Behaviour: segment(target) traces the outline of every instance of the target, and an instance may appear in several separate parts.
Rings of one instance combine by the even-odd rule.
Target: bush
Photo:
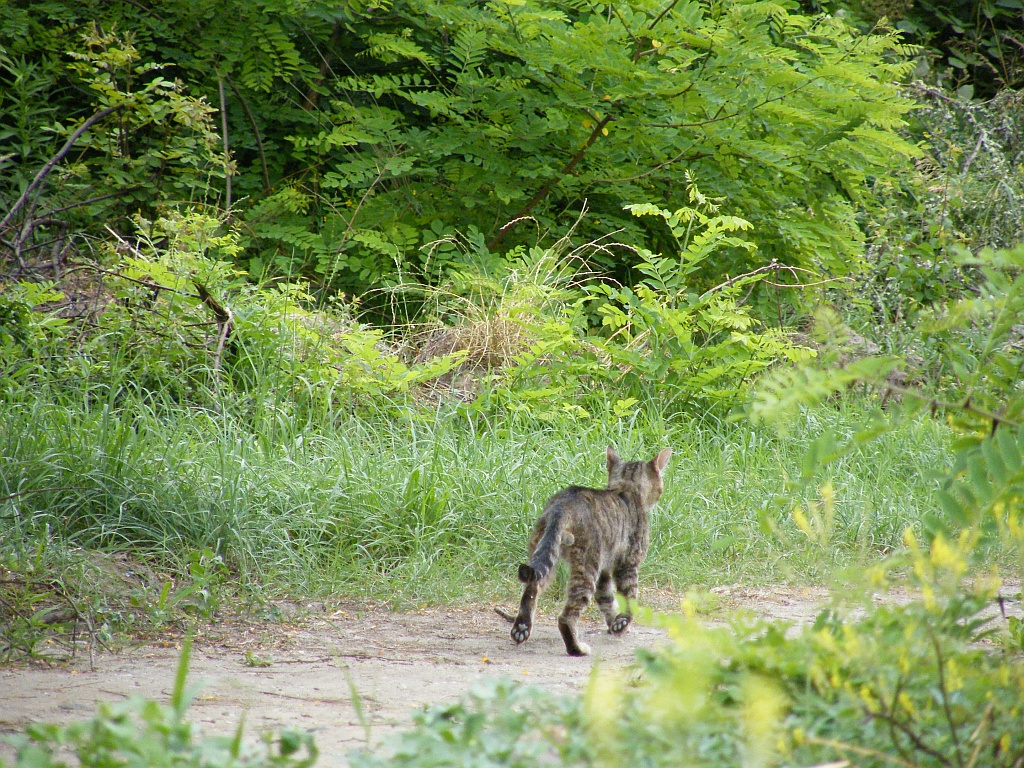
[[[897,88],[911,66],[897,33],[880,28],[861,34],[836,16],[802,16],[793,5],[733,0],[712,8],[693,2],[660,8],[637,2],[589,7],[533,0],[510,7],[403,0],[379,8],[354,2],[325,14],[312,7],[232,1],[215,9],[179,1],[162,3],[158,14],[129,4],[18,0],[0,10],[0,38],[10,53],[0,61],[0,77],[10,85],[10,116],[0,133],[0,156],[14,154],[0,197],[17,198],[58,147],[31,127],[52,124],[60,138],[73,132],[63,124],[106,116],[79,140],[75,164],[60,165],[60,181],[14,222],[40,229],[36,250],[56,233],[97,232],[96,221],[124,231],[131,211],[156,219],[165,200],[221,206],[244,221],[241,262],[253,275],[302,275],[355,294],[408,278],[435,285],[460,260],[457,251],[430,248],[436,240],[465,235],[479,255],[532,241],[539,230],[557,239],[570,230],[565,211],[591,209],[579,232],[588,240],[621,227],[623,242],[657,252],[672,241],[662,223],[625,216],[622,205],[642,199],[672,211],[687,204],[681,176],[687,170],[713,195],[727,197],[754,226],[762,254],[793,265],[847,273],[859,254],[858,210],[873,206],[866,180],[887,177],[916,150],[896,134],[912,104]],[[720,253],[704,289],[753,266],[749,250]],[[593,265],[625,282],[632,251],[607,249],[592,252]],[[222,111],[219,132],[211,120],[211,104]],[[132,30],[131,37],[114,38],[113,30]]]
[[[107,264],[84,264],[77,269],[88,275],[86,292],[94,296],[90,313],[73,324],[48,309],[76,304],[80,297],[68,298],[46,284],[21,283],[3,297],[0,311],[10,315],[12,322],[5,327],[0,359],[20,377],[67,387],[70,393],[84,386],[93,398],[118,400],[129,390],[154,401],[212,407],[222,398],[243,398],[259,407],[287,407],[302,418],[322,418],[338,410],[408,391],[413,385],[445,373],[462,358],[458,355],[441,356],[421,365],[407,365],[384,341],[384,333],[356,322],[353,307],[341,298],[327,311],[314,311],[315,301],[301,283],[253,284],[229,262],[238,252],[238,234],[219,219],[193,212],[167,215],[152,222],[137,216],[137,246],[121,240],[110,245]],[[82,292],[82,285],[69,282],[69,289]]]
[[[1024,195],[1024,93],[1006,89],[987,101],[974,101],[918,82],[907,88],[922,102],[909,121],[907,136],[919,142],[924,151],[913,174],[903,174],[896,185],[881,180],[874,185],[881,203],[864,222],[869,241],[865,256],[872,269],[861,283],[860,298],[869,302],[877,317],[913,322],[918,312],[936,303],[959,298],[976,282],[976,274],[947,256],[954,249],[1009,248],[1016,244],[1024,227],[1024,213],[1020,201]]]

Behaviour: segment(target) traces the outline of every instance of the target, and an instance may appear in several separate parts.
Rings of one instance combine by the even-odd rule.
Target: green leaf
[[[957,525],[966,525],[969,521],[969,516],[968,512],[960,502],[952,494],[945,490],[941,489],[937,489],[935,493],[938,502],[944,514]]]

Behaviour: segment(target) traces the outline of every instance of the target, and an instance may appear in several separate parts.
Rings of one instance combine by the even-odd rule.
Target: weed
[[[263,657],[253,653],[252,651],[246,651],[244,657],[244,666],[252,668],[264,668],[272,666],[273,662],[268,658]]]
[[[260,747],[249,748],[242,745],[243,723],[239,725],[233,737],[203,736],[186,718],[194,692],[186,687],[192,640],[187,639],[183,647],[169,704],[165,705],[137,696],[115,704],[100,703],[98,712],[92,719],[63,726],[36,724],[28,726],[23,734],[11,737],[18,753],[12,768],[47,768],[67,765],[63,757],[68,753],[73,754],[82,768],[100,768],[117,765],[143,765],[159,768],[175,766],[182,768],[213,768],[243,765],[256,767],[307,768],[316,762],[318,754],[310,734],[286,730],[276,736],[266,735]]]

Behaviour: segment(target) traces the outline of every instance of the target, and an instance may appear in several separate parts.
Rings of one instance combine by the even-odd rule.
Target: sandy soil
[[[292,624],[261,623],[217,626],[196,637],[190,681],[203,686],[191,709],[191,719],[209,732],[231,733],[245,712],[247,735],[254,740],[263,731],[296,727],[313,732],[321,752],[320,765],[344,765],[346,752],[365,743],[366,731],[352,704],[351,685],[361,694],[373,742],[408,724],[411,709],[454,700],[484,676],[506,676],[564,693],[581,689],[594,662],[624,666],[633,659],[635,648],[656,646],[664,638],[658,629],[635,625],[620,639],[607,634],[595,611],[589,612],[582,626],[585,640],[594,650],[589,660],[567,657],[550,610],[540,615],[530,640],[518,648],[508,639],[509,625],[487,606],[432,610],[400,615],[379,609],[325,611],[316,606],[304,606],[305,618]],[[138,646],[113,654],[97,654],[92,663],[84,653],[70,663],[48,668],[0,668],[0,734],[18,731],[31,722],[67,722],[90,717],[98,700],[116,701],[137,693],[164,701],[169,696],[179,651],[174,642]],[[826,590],[788,587],[757,589],[718,587],[714,613],[745,607],[763,616],[802,623],[810,620],[827,600]],[[657,609],[678,606],[678,597],[664,594],[646,597]],[[10,746],[0,746],[0,758],[11,760]],[[269,666],[252,666],[253,661],[269,662]]]

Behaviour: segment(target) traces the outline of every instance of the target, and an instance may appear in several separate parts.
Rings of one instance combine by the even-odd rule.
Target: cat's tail
[[[571,532],[565,530],[566,522],[565,515],[556,515],[548,524],[533,553],[529,562],[520,565],[518,571],[518,578],[523,584],[542,583],[547,581],[559,558],[562,546],[571,546],[575,540]]]

